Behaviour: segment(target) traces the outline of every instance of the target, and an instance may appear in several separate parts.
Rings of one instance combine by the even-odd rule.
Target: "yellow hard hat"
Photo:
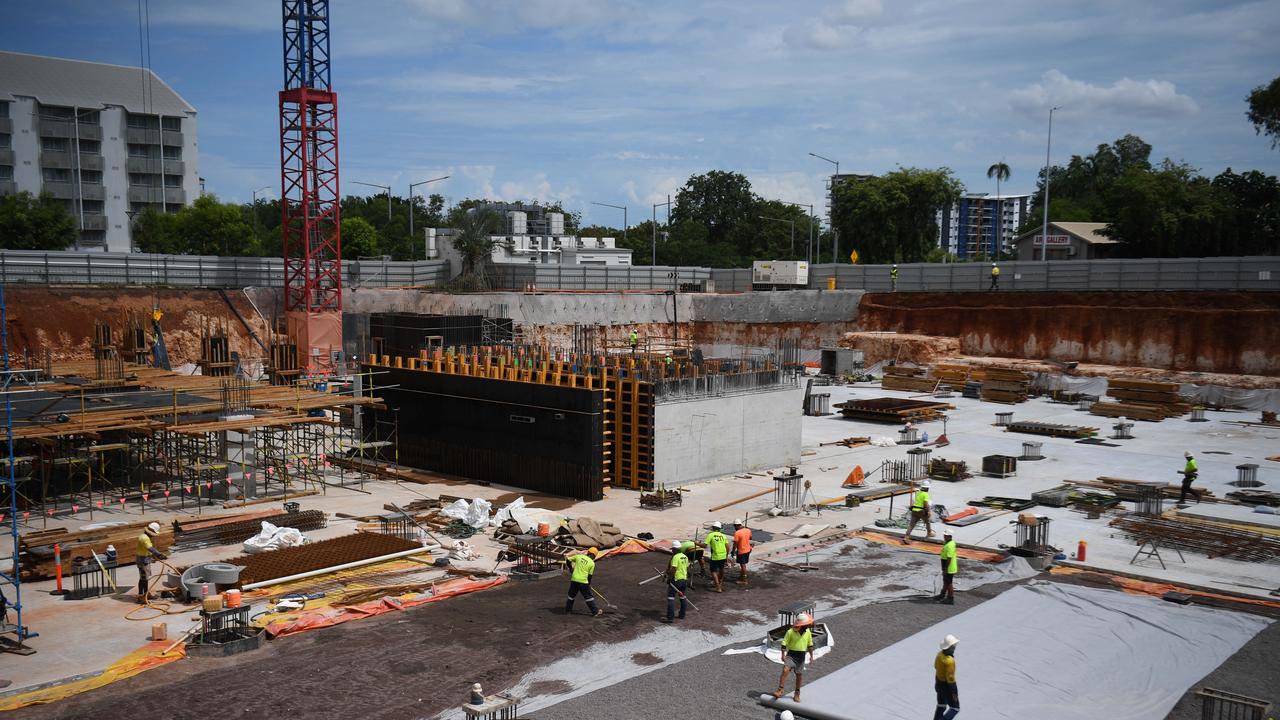
[[[594,547],[590,547],[586,552],[593,557],[598,556],[599,552],[598,548]]]

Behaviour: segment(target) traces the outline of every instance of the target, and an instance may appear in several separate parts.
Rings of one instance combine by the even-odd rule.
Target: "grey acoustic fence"
[[[1002,262],[999,291],[1138,291],[1221,290],[1280,291],[1280,256],[1241,257]],[[227,257],[78,252],[0,251],[0,284],[26,283],[60,285],[147,285],[201,287],[279,286],[283,276],[283,262],[280,258]],[[526,265],[499,265],[493,284],[494,289],[519,290],[527,289],[599,291],[646,291],[678,289],[683,292],[750,292],[751,269],[711,269],[699,267],[640,266]],[[449,261],[385,261],[377,258],[343,261],[344,287],[440,287],[450,279]],[[979,292],[991,289],[990,263],[899,264],[897,292]],[[837,289],[859,289],[882,292],[892,290],[889,265],[824,264],[811,266],[808,287],[823,290],[834,277]]]
[[[283,280],[283,260],[279,258],[198,256],[119,253],[71,252],[0,251],[0,283],[9,284],[25,283],[55,285],[148,285],[190,287],[224,287],[279,286]],[[448,261],[395,262],[379,260],[345,260],[342,265],[344,286],[352,287],[438,286],[449,278]]]
[[[545,289],[593,291],[618,290],[655,290],[706,291],[712,270],[699,267],[633,266],[536,265],[498,265],[493,283],[494,289],[521,290],[534,288]]]

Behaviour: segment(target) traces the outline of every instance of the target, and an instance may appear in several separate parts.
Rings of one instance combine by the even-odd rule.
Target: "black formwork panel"
[[[450,347],[483,345],[485,340],[483,330],[486,320],[483,315],[452,315],[397,313],[370,313],[368,321],[368,337],[382,339],[380,353],[393,356],[417,357],[420,350],[426,347],[428,337],[437,337],[441,346]],[[488,320],[495,326],[492,334],[501,339],[509,340],[512,334],[513,324],[511,318],[496,318]]]
[[[365,367],[365,371],[374,373],[387,409],[373,412],[378,422],[398,421],[398,461],[408,466],[578,499],[595,500],[603,498],[604,391],[380,367]]]

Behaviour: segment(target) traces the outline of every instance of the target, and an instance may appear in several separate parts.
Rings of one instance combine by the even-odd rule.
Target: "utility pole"
[[[409,237],[410,247],[412,247],[414,240],[414,206],[413,202],[414,194],[414,188],[420,185],[423,185],[448,179],[450,175],[430,179],[414,183],[409,184],[409,194],[408,198],[409,204]],[[424,240],[424,260],[428,259],[426,245]]]
[[[660,206],[666,206],[667,210],[668,225],[670,218],[670,207],[672,203],[670,199],[670,195],[667,195],[668,200],[664,203],[659,203],[653,204],[653,229],[651,266],[656,266],[656,244],[657,236],[656,213],[656,208]]]
[[[809,155],[835,165],[835,174],[832,176],[829,203],[828,222],[832,230],[833,240],[833,246],[832,251],[833,263],[838,263],[839,241],[838,230],[834,224],[833,220],[834,204],[834,197],[839,176],[839,162],[810,151]]]
[[[1050,177],[1050,160],[1053,113],[1062,106],[1055,106],[1050,108],[1048,126],[1048,133],[1046,149],[1044,200],[1042,232],[1042,260],[1047,263],[1048,237],[1047,231],[1049,211]]]

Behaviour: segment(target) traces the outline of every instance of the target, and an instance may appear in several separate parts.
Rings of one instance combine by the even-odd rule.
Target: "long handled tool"
[[[601,600],[608,606],[611,608],[618,608],[610,601],[592,585],[589,585],[589,588],[593,594]]]
[[[165,656],[181,643],[198,630],[201,626],[199,624],[187,631],[167,647],[160,654],[161,656]]]
[[[652,577],[642,581],[637,584],[639,585],[643,585],[665,577],[666,573],[664,572],[659,572],[658,574]]]
[[[91,547],[91,552],[103,574],[111,585],[116,595],[120,592],[118,587],[107,570],[99,557]]]
[[[444,548],[443,543],[429,530],[417,522],[411,515],[394,503],[389,503],[390,507],[401,514],[420,530],[429,538],[434,542]]]

